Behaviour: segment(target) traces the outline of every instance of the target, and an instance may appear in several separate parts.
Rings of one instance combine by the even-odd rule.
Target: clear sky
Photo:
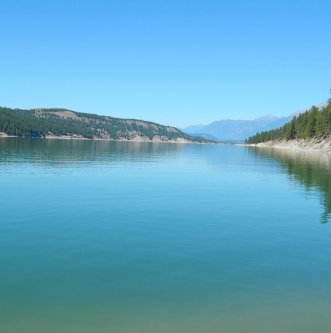
[[[181,127],[223,119],[251,119],[265,114],[286,115],[326,100],[331,86],[331,1],[295,1],[287,0],[267,1],[175,0],[61,1],[28,1],[0,0],[0,83],[0,105],[4,106],[25,108],[42,107],[64,107],[78,111],[149,120]]]

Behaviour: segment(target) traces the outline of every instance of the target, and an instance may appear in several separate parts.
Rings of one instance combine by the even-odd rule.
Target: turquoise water
[[[228,145],[190,145],[13,139],[0,139],[0,333],[51,333],[99,333],[110,332],[123,333],[249,332],[318,333],[331,332],[331,224],[329,218],[331,195],[330,158],[318,155],[295,155]]]

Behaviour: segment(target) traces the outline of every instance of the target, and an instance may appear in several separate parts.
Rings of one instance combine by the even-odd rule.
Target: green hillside
[[[255,135],[250,137],[245,141],[249,144],[253,144],[275,140],[309,139],[316,138],[323,138],[327,137],[331,135],[331,104],[329,101],[328,105],[321,109],[314,106],[309,110],[295,117],[289,122],[281,127],[277,129],[258,133]]]
[[[41,138],[63,136],[77,138],[120,140],[153,141],[192,142],[207,142],[209,141],[201,138],[194,138],[182,132],[176,128],[145,121],[132,119],[123,119],[106,116],[101,116],[93,114],[80,113],[64,109],[37,109],[27,110],[4,108],[0,108],[0,132],[4,133],[11,136]]]

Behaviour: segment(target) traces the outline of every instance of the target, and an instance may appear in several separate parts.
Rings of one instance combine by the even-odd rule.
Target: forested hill
[[[207,140],[192,137],[173,127],[165,126],[150,122],[140,120],[128,119],[123,119],[106,116],[101,116],[93,114],[81,113],[65,109],[37,109],[27,110],[4,108],[0,108],[0,134],[4,135],[24,137],[34,137],[38,138],[53,137],[83,138],[94,139],[119,140],[171,142],[207,142]]]
[[[320,109],[314,106],[309,110],[295,117],[288,123],[277,129],[262,132],[250,137],[246,140],[246,143],[253,144],[270,141],[301,139],[324,138],[331,135],[331,103],[329,102],[325,107]]]

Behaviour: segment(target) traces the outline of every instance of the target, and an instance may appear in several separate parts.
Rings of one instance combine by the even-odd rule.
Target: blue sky
[[[220,1],[148,0],[95,1],[28,1],[0,0],[0,47],[0,105],[4,106],[25,108],[42,107],[64,107],[78,111],[149,120],[181,127],[223,119],[251,119],[268,113],[286,115],[326,100],[331,86],[331,1]]]

